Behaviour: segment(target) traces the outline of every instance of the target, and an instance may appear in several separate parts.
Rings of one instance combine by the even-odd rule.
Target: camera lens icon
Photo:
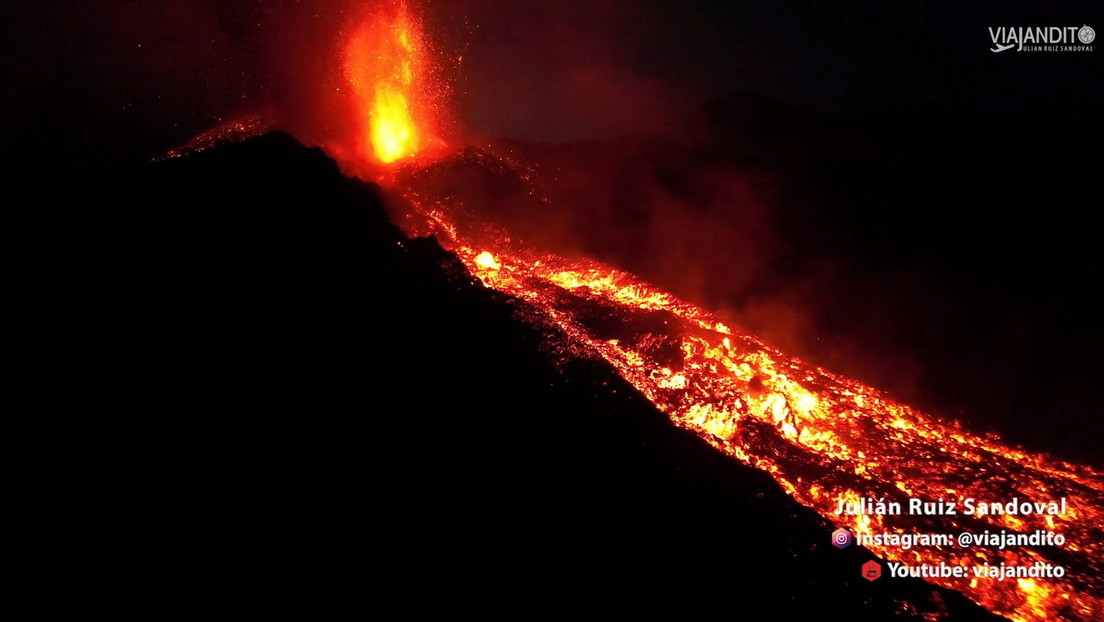
[[[850,531],[840,528],[832,533],[832,541],[833,545],[840,549],[843,549],[849,546],[853,543],[853,537]]]

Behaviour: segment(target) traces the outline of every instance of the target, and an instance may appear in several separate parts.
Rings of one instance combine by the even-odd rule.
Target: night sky
[[[943,6],[862,3],[828,9],[794,3],[630,2],[466,0],[425,4],[425,17],[442,59],[464,56],[453,87],[460,124],[474,135],[562,141],[639,132],[669,131],[711,100],[738,93],[767,98],[807,111],[952,110],[987,121],[995,132],[1017,132],[1026,140],[1053,139],[1051,130],[1091,132],[1100,98],[1098,53],[993,55],[988,26],[1090,23],[1097,14],[1089,3],[999,3]],[[333,42],[359,3],[348,0],[220,3],[197,1],[154,3],[111,0],[90,6],[61,2],[7,5],[2,26],[6,43],[3,63],[9,92],[3,102],[5,118],[23,144],[58,141],[72,153],[126,157],[159,152],[222,120],[252,111],[309,125],[315,91],[335,66]]]

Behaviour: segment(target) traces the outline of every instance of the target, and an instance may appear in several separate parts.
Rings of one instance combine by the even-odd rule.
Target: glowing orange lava
[[[1099,530],[1104,518],[1104,473],[1006,445],[996,438],[976,435],[887,398],[875,389],[798,360],[726,324],[719,317],[606,265],[539,253],[465,215],[467,208],[453,196],[430,196],[413,182],[398,189],[429,226],[407,232],[415,235],[436,234],[484,284],[528,303],[585,351],[603,359],[673,421],[731,457],[768,472],[790,496],[856,535],[981,532],[1029,533],[1038,529],[1064,533],[1068,544],[1062,547],[964,548],[956,545],[907,548],[870,544],[867,548],[886,560],[908,564],[981,566],[1061,564],[1069,571],[1061,578],[930,578],[932,583],[960,591],[991,611],[1019,622],[1104,619],[1104,549]],[[352,89],[360,127],[358,157],[388,164],[414,155],[433,140],[430,91],[425,86],[428,59],[420,28],[401,1],[374,13],[350,34],[345,51],[345,76]],[[1013,497],[1040,504],[1065,497],[1069,509],[1065,515],[914,516],[906,515],[835,515],[838,502],[858,503],[861,497],[900,502],[908,498],[1005,501]],[[612,337],[608,325],[619,318],[622,331]],[[662,326],[634,319],[663,316]],[[590,324],[594,317],[605,318],[603,327]]]
[[[344,77],[351,90],[354,119],[358,129],[355,151],[360,159],[387,164],[412,156],[434,141],[433,96],[427,87],[428,53],[420,23],[412,17],[404,1],[386,3],[370,12],[352,32],[346,43],[344,53]]]
[[[993,612],[1019,622],[1104,620],[1104,547],[1098,533],[1104,514],[1104,473],[1006,445],[994,437],[979,436],[891,400],[873,388],[803,362],[733,328],[712,313],[678,299],[622,271],[587,260],[573,260],[537,252],[486,225],[459,224],[448,216],[463,206],[423,198],[415,188],[406,194],[430,220],[433,230],[485,285],[530,303],[579,346],[606,361],[679,426],[692,431],[718,450],[769,473],[794,499],[857,535],[892,534],[1029,533],[1039,530],[1063,533],[1065,546],[960,547],[957,543],[928,547],[865,545],[883,559],[908,565],[956,565],[971,568],[966,578],[928,578],[929,582],[960,591]],[[962,515],[931,516],[834,514],[840,501],[858,504],[861,498],[907,503],[907,499],[1005,502],[1012,498],[1044,504],[1065,497],[1068,510],[1064,515]],[[1038,564],[1062,565],[1067,573],[1061,578],[977,578],[972,567],[1031,566]],[[624,328],[611,337],[609,319],[616,318]],[[639,321],[659,313],[664,323]]]

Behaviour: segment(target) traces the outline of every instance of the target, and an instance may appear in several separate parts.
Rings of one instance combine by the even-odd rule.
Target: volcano
[[[914,579],[869,583],[853,571],[871,555],[857,549],[838,551],[827,540],[832,525],[788,496],[768,474],[728,458],[677,426],[601,357],[563,355],[579,345],[554,322],[534,320],[532,303],[489,289],[433,238],[409,238],[387,220],[378,186],[345,177],[325,154],[278,133],[146,165],[79,187],[82,196],[110,197],[110,207],[29,228],[45,233],[50,263],[16,271],[5,325],[23,327],[7,337],[19,366],[21,394],[39,416],[22,429],[9,422],[7,456],[18,456],[22,487],[8,498],[8,533],[20,533],[5,558],[5,618],[83,619],[98,616],[182,619],[204,612],[348,614],[410,604],[421,595],[435,595],[418,609],[508,611],[519,603],[567,611],[595,605],[625,611],[668,605],[687,610],[728,610],[752,599],[791,619],[819,619],[826,610],[844,610],[861,619],[995,619],[960,595]]]
[[[463,14],[482,2],[429,4],[406,0],[283,4],[239,9],[184,3],[175,11],[124,4],[100,16],[50,7],[11,21],[16,48],[10,181],[0,225],[0,344],[6,393],[13,399],[1,432],[10,475],[0,507],[0,617],[20,619],[362,616],[401,608],[430,614],[606,611],[651,614],[662,606],[681,617],[776,615],[787,619],[1058,620],[1101,618],[1104,494],[1093,383],[1101,340],[1089,293],[1096,256],[1095,164],[1083,120],[1097,112],[1079,68],[1092,62],[1091,49],[1069,57],[1063,71],[1042,63],[1059,56],[1005,54],[1015,80],[978,63],[972,41],[955,54],[924,54],[928,86],[781,79],[833,71],[816,36],[888,31],[810,15],[821,35],[772,21],[785,45],[758,65],[733,52],[730,34],[750,53],[764,40],[730,28],[746,22],[727,10],[619,3],[481,9],[486,32]],[[1023,123],[1021,84],[1034,77],[1066,82],[1061,121]],[[865,43],[858,55],[837,41],[847,76],[878,69]],[[58,35],[48,26],[107,23],[106,38]],[[958,109],[924,109],[959,87]],[[961,63],[991,78],[945,77]],[[739,66],[740,77],[714,90],[714,77]],[[878,59],[916,56],[897,42]],[[909,106],[880,112],[876,102],[908,101]]]

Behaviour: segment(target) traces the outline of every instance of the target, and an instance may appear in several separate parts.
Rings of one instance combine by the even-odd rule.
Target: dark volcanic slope
[[[921,581],[859,579],[863,550],[838,551],[828,545],[829,529],[810,512],[791,503],[765,475],[735,463],[678,430],[604,366],[581,360],[557,370],[541,350],[546,335],[515,317],[518,306],[476,285],[433,240],[406,240],[385,218],[376,187],[342,177],[331,160],[282,134],[273,135],[60,188],[34,188],[22,195],[0,274],[9,303],[3,306],[4,371],[8,384],[1,448],[13,465],[3,471],[0,618],[76,620],[97,617],[152,620],[234,615],[365,616],[385,604],[450,612],[580,610],[593,604],[619,612],[665,604],[742,619],[764,598],[781,619],[887,619],[907,600],[923,611],[947,607],[957,619],[985,619],[988,615],[953,594],[936,595]]]

